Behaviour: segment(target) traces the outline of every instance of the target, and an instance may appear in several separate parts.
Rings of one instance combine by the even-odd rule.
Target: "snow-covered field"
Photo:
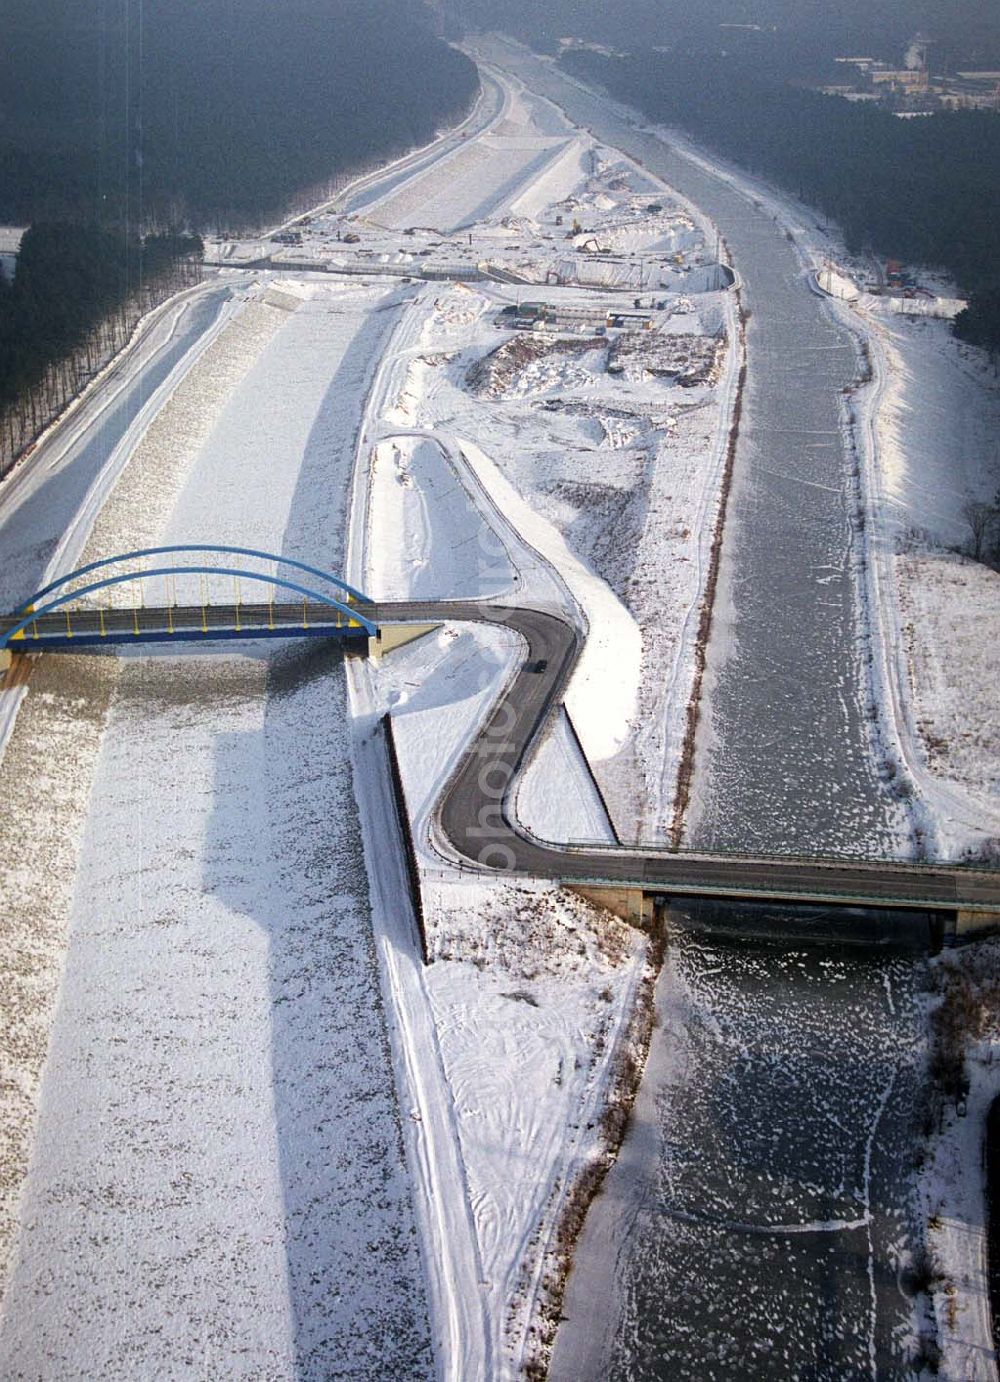
[[[876,375],[877,412],[870,423],[876,482],[875,499],[888,577],[882,616],[889,645],[899,651],[916,786],[929,817],[934,850],[946,858],[979,853],[1000,838],[1000,741],[997,736],[996,687],[1000,664],[998,576],[987,566],[955,556],[971,539],[963,508],[969,501],[992,500],[1000,484],[996,444],[1000,421],[1000,383],[977,352],[959,346],[945,321],[886,318],[881,301],[865,297],[857,309],[869,332]]]
[[[970,538],[961,510],[967,498],[991,498],[1000,483],[1000,460],[995,449],[1000,421],[1000,385],[980,353],[955,341],[948,323],[935,320],[903,321],[885,316],[885,303],[867,296],[858,307],[862,320],[876,340],[876,363],[885,377],[878,418],[879,468],[886,523],[892,535],[917,534],[940,546],[963,545]]]
[[[854,261],[823,232],[797,228],[806,254],[818,259],[821,246],[836,249],[842,266],[833,276],[840,315],[863,342],[873,377],[855,393],[869,530],[869,603],[883,640],[884,671],[880,687],[899,746],[900,778],[920,820],[923,849],[932,857],[961,858],[992,853],[1000,836],[1000,745],[996,737],[997,621],[996,572],[964,556],[972,536],[964,510],[970,502],[993,500],[1000,484],[996,442],[1000,419],[1000,384],[982,352],[958,343],[947,320],[899,315],[897,301],[859,291],[869,265]],[[838,284],[855,289],[848,301]]]
[[[952,554],[939,552],[902,555],[894,559],[900,597],[903,639],[910,671],[910,684],[920,745],[931,774],[966,791],[972,811],[979,814],[983,836],[997,840],[1000,827],[1000,719],[997,702],[997,674],[1000,660],[1000,574],[984,565]],[[951,847],[983,848],[978,841],[958,834]]]
[[[514,525],[535,547],[547,548],[538,523],[545,522],[571,550],[552,558],[587,619],[591,639],[567,703],[623,838],[662,839],[669,825],[693,673],[694,644],[736,386],[736,311],[731,293],[667,298],[649,314],[655,330],[595,336],[590,328],[527,335],[499,330],[502,292],[459,285],[440,289],[426,317],[384,425],[399,431],[446,435],[489,489],[499,480],[507,484],[497,506],[504,515],[521,499]],[[607,151],[594,151],[596,171],[556,204],[532,207],[538,227],[550,226],[561,205],[598,226],[620,224],[624,209],[651,202],[651,181]],[[402,505],[429,507],[412,489],[420,482],[411,464],[401,473],[402,442],[390,438],[380,451],[375,474],[390,526]],[[409,591],[445,593],[439,574],[429,577],[411,545],[406,560],[418,562]],[[592,300],[568,289],[545,288],[544,299],[567,309]],[[584,694],[589,666],[603,640],[606,648],[599,690]],[[661,211],[644,221],[683,217],[689,241],[695,224],[659,190]],[[589,594],[573,585],[572,566],[589,570]],[[433,537],[425,517],[415,552],[431,551]],[[452,594],[484,594],[495,588],[476,583],[453,587]],[[400,493],[393,494],[384,477],[394,469]],[[387,590],[403,593],[397,569]],[[609,703],[612,685],[622,689]]]

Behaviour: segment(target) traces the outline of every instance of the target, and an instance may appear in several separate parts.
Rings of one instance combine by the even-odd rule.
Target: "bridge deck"
[[[461,860],[485,871],[550,878],[565,884],[635,888],[645,893],[931,910],[983,912],[1000,916],[1000,872],[948,864],[843,858],[811,858],[713,854],[660,848],[554,844],[530,835],[517,822],[513,799],[517,776],[554,706],[558,705],[579,658],[583,638],[562,616],[539,610],[494,606],[487,609],[472,602],[415,602],[376,604],[378,620],[439,619],[503,622],[522,637],[524,646],[522,666],[481,724],[445,788],[435,810],[435,837]]]
[[[523,665],[477,731],[444,790],[434,813],[437,837],[462,860],[487,873],[525,874],[575,884],[623,886],[656,893],[980,912],[1000,917],[1000,872],[951,865],[886,861],[699,854],[656,849],[557,845],[530,836],[518,824],[512,808],[512,786],[554,707],[559,704],[579,656],[583,638],[564,618],[540,610],[482,606],[474,602],[354,603],[349,613],[328,603],[306,599],[280,603],[121,608],[64,608],[40,616],[9,644],[11,652],[65,651],[105,644],[195,642],[217,639],[330,637],[368,641],[366,624],[450,619],[495,622],[500,618],[519,634],[525,644]],[[0,617],[0,638],[20,621],[18,616]]]
[[[297,602],[100,609],[94,608],[67,608],[40,615],[18,635],[14,635],[9,645],[12,652],[45,651],[71,651],[83,647],[114,644],[166,642],[196,642],[226,639],[308,637],[368,638],[366,627],[327,603],[306,600]],[[0,617],[0,637],[21,620],[17,616]],[[359,613],[366,615],[370,612],[359,606]]]

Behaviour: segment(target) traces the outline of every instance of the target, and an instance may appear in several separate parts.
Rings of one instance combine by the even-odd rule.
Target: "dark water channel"
[[[991,1104],[986,1123],[985,1161],[986,1165],[987,1209],[988,1280],[991,1317],[994,1345],[1000,1336],[1000,1097]]]
[[[516,71],[530,86],[557,101],[578,124],[631,155],[711,217],[723,235],[742,280],[742,300],[747,313],[748,372],[709,656],[689,837],[691,845],[801,852],[891,853],[908,836],[903,814],[881,780],[872,750],[864,641],[859,619],[853,462],[843,446],[843,389],[856,378],[860,367],[854,344],[824,301],[811,292],[795,247],[769,210],[676,152],[668,143],[625,122],[607,102],[569,83],[550,67],[529,56],[517,56]]]
[[[667,959],[657,993],[658,1025],[627,1142],[588,1218],[567,1293],[551,1376],[561,1382],[595,1379],[836,1379],[908,1377],[912,1304],[901,1284],[903,1270],[922,1239],[912,1180],[925,1075],[919,957],[870,947],[817,945],[795,935],[780,941],[705,935],[702,916],[673,908]],[[705,846],[885,854],[907,845],[906,819],[880,779],[871,741],[863,631],[859,619],[854,479],[842,436],[843,391],[859,370],[851,338],[809,288],[794,247],[771,213],[530,56],[497,50],[497,59],[604,141],[633,155],[714,218],[745,282],[749,368],[706,687],[710,696],[698,756],[689,843]],[[760,918],[745,915],[735,930],[759,928]]]
[[[673,908],[670,916],[671,944],[657,994],[657,1024],[630,1134],[587,1221],[568,1289],[552,1375],[559,1382],[606,1379],[827,1379],[907,1377],[911,1301],[900,1283],[920,1233],[911,1179],[925,1057],[919,1003],[921,963],[905,953],[759,939],[752,947],[729,936],[705,936],[690,909]]]

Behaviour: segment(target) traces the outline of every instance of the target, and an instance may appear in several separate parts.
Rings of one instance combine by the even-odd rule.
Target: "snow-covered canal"
[[[44,468],[36,467],[30,476],[18,473],[5,486],[0,512],[0,601],[7,610],[39,586],[57,540],[72,524],[88,492],[146,406],[217,319],[231,289],[216,285],[166,305],[131,357],[110,367],[111,378],[96,396],[84,402],[61,433],[56,456],[48,455]]]
[[[351,1376],[419,1377],[431,1371],[428,1323],[373,941],[349,754],[343,676],[335,654],[311,649],[255,654],[249,646],[230,655],[125,661],[101,742],[73,896],[70,939],[14,1259],[0,1323],[0,1373],[7,1377],[332,1376],[350,1362]],[[289,313],[266,307],[269,341],[217,417],[170,506],[161,539],[237,541],[337,566],[342,556],[346,501],[358,416],[399,300],[379,289],[322,292]],[[63,673],[85,695],[80,669],[67,661]]]

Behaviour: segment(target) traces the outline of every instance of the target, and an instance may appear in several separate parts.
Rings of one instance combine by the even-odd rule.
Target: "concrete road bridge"
[[[298,560],[246,548],[206,545],[149,548],[91,563],[35,592],[20,609],[0,618],[0,655],[95,650],[107,645],[200,643],[214,640],[332,638],[363,655],[396,646],[447,621],[500,623],[517,633],[524,647],[521,664],[477,731],[445,787],[435,808],[433,829],[437,847],[457,863],[488,873],[546,878],[577,889],[630,918],[641,922],[657,898],[688,897],[945,913],[959,932],[1000,923],[1000,872],[968,866],[852,858],[706,853],[602,844],[568,846],[538,839],[517,822],[513,806],[515,782],[553,713],[558,709],[582,650],[582,634],[562,616],[547,610],[458,601],[376,602],[336,576]],[[205,583],[198,601],[145,603],[146,588],[192,580]],[[268,600],[243,601],[243,584],[269,587]],[[98,605],[93,601],[116,590],[130,592],[124,604]],[[209,599],[221,579],[233,583],[229,600]]]
[[[871,908],[944,913],[960,932],[1000,923],[1000,872],[967,866],[848,858],[706,853],[611,845],[559,845],[536,838],[516,821],[513,805],[516,780],[549,717],[558,708],[582,650],[582,636],[568,621],[552,612],[468,602],[375,604],[376,621],[475,621],[511,627],[524,642],[521,668],[489,712],[445,787],[434,813],[434,831],[439,847],[459,862],[490,871],[547,878],[577,889],[635,921],[643,918],[656,898],[716,898],[784,904]]]

